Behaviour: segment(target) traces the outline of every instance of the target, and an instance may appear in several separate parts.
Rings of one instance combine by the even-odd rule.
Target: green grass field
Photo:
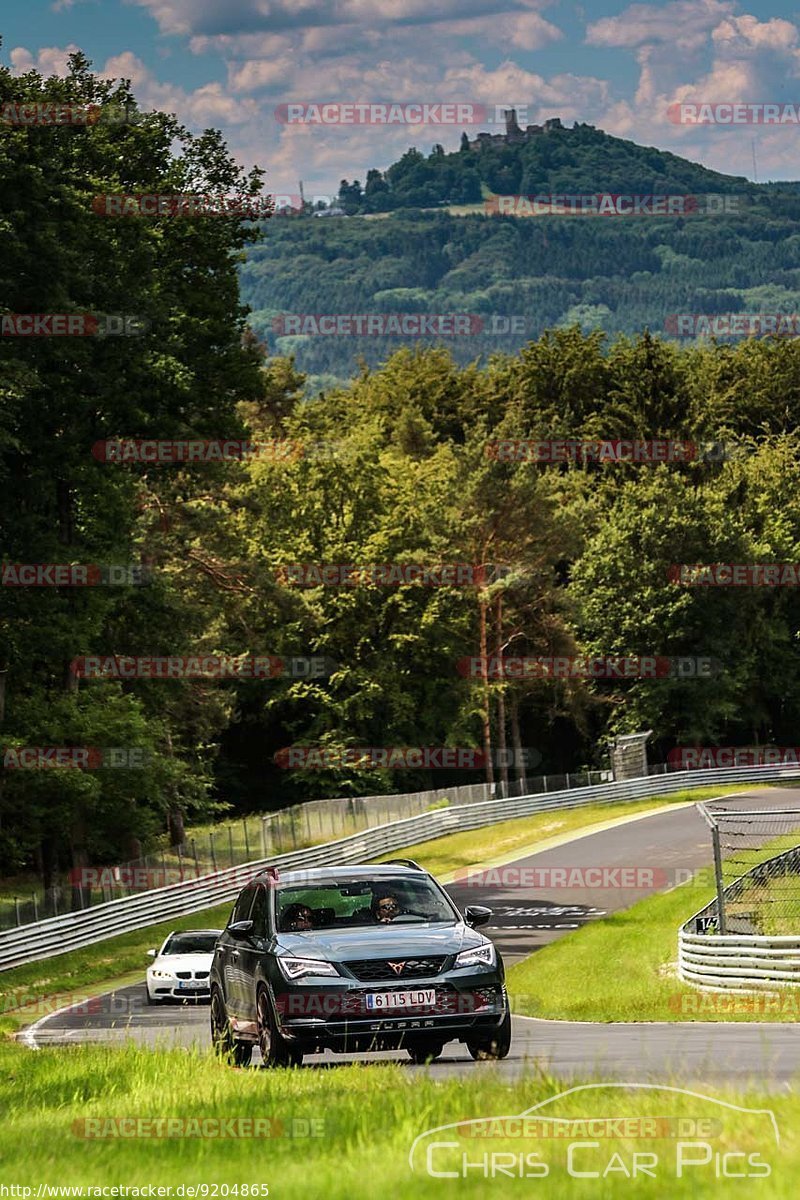
[[[523,1015],[568,1020],[599,1021],[800,1021],[800,992],[785,989],[771,998],[721,995],[701,992],[678,981],[676,970],[678,930],[682,923],[714,897],[714,887],[688,884],[644,900],[622,912],[590,922],[563,939],[546,946],[508,970],[508,979],[513,1011]]]
[[[628,1125],[621,1133],[577,1150],[572,1170],[598,1170],[600,1178],[569,1177],[565,1137],[518,1137],[512,1125],[482,1127],[491,1137],[464,1136],[481,1128],[465,1122],[516,1115],[570,1087],[531,1069],[524,1078],[509,1082],[490,1064],[470,1064],[465,1078],[430,1078],[399,1063],[296,1070],[229,1069],[209,1056],[174,1050],[72,1048],[33,1053],[5,1042],[0,1048],[0,1154],[3,1183],[38,1188],[39,1184],[97,1186],[179,1186],[228,1185],[228,1195],[243,1195],[242,1186],[267,1185],[274,1200],[381,1198],[523,1196],[592,1198],[618,1196],[719,1198],[742,1194],[780,1198],[796,1195],[800,1163],[800,1098],[796,1095],[762,1096],[697,1086],[695,1098],[682,1092],[603,1089],[574,1093],[547,1107],[548,1114],[564,1118],[661,1118],[660,1126]],[[629,1178],[634,1154],[655,1154],[654,1177]],[[458,1178],[433,1178],[426,1169],[426,1155],[432,1142],[455,1142],[455,1146],[430,1149],[432,1171],[456,1170]],[[528,1153],[524,1169],[547,1163],[548,1177],[519,1178],[519,1159]],[[770,1172],[769,1176],[727,1180],[720,1176],[724,1165],[735,1171]],[[412,1143],[427,1131],[456,1123],[462,1127],[423,1139],[409,1164]],[[714,1101],[773,1112],[781,1143],[769,1114],[741,1114]],[[684,1138],[704,1145],[679,1149],[677,1118],[689,1121]],[[184,1123],[161,1127],[173,1136],[155,1137],[154,1118],[176,1118]],[[257,1118],[261,1138],[230,1136]],[[226,1138],[197,1135],[218,1130],[215,1120],[228,1121]],[[677,1179],[677,1154],[696,1161]],[[587,1141],[578,1125],[569,1140]],[[140,1118],[136,1125],[117,1123],[124,1118]],[[724,1161],[723,1154],[754,1155]]]

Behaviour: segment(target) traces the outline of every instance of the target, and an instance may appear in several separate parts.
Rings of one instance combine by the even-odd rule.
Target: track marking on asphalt
[[[65,1006],[51,1013],[47,1014],[17,1035],[18,1040],[32,1049],[37,1051],[41,1049],[36,1040],[36,1035],[40,1027],[46,1022],[72,1010],[85,1006],[91,997],[87,997],[79,1001]],[[115,994],[113,992],[101,993],[102,996]]]

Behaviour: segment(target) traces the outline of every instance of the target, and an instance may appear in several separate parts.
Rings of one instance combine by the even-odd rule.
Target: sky
[[[302,179],[307,199],[337,192],[342,178],[365,180],[368,168],[384,169],[412,145],[427,155],[436,143],[455,150],[465,127],[470,136],[494,128],[487,118],[515,105],[528,123],[559,116],[566,125],[582,120],[618,136],[672,151],[725,173],[755,177],[759,180],[800,178],[798,123],[689,126],[669,118],[668,107],[679,102],[770,103],[800,107],[800,0],[734,3],[729,0],[669,0],[665,3],[553,0],[29,0],[0,10],[0,62],[17,73],[63,74],[68,53],[80,48],[104,77],[130,79],[141,108],[170,110],[195,133],[210,126],[221,129],[232,153],[244,165],[265,168],[267,191],[295,195]],[[406,123],[313,123],[310,105],[368,103],[436,106],[453,102],[474,105],[472,122],[414,124],[418,109],[402,109]],[[288,103],[302,120],[280,119]]]

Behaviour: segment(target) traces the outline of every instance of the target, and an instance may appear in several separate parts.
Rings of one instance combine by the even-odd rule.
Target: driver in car
[[[370,910],[375,921],[382,923],[390,923],[403,911],[397,899],[393,894],[385,892],[376,892],[373,898]]]

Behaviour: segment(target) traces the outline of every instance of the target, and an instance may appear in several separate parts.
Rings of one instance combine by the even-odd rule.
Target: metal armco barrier
[[[768,766],[688,771],[550,793],[500,799],[444,808],[373,828],[336,841],[263,860],[89,908],[0,933],[0,971],[29,962],[41,960],[119,935],[234,900],[248,879],[270,864],[285,870],[364,863],[391,852],[453,832],[469,830],[536,813],[647,798],[693,787],[800,779],[800,769]]]

